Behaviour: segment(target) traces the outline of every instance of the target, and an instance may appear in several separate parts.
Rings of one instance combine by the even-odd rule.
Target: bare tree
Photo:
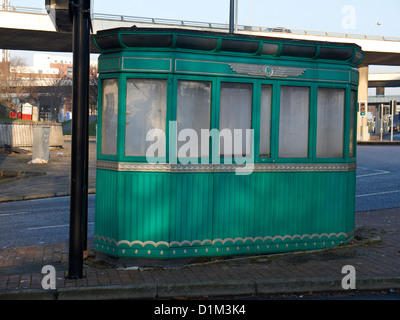
[[[94,111],[97,110],[98,90],[98,77],[97,68],[90,68],[89,81],[89,104],[90,112],[92,115]]]
[[[8,114],[10,111],[17,112],[18,100],[27,99],[33,99],[37,98],[37,93],[35,87],[35,79],[23,59],[17,57],[12,59],[8,62],[0,62],[0,103],[6,111],[5,113],[3,109],[3,116]]]
[[[54,74],[43,74],[33,73],[21,58],[14,58],[9,62],[0,62],[0,105],[3,105],[3,109],[8,109],[3,113],[7,114],[11,111],[17,112],[16,97],[20,100],[40,100],[41,112],[52,113],[51,119],[55,119],[61,107],[64,106],[66,111],[71,111],[67,109],[71,106],[72,100],[72,76],[69,74],[62,74],[61,72]],[[98,80],[97,67],[90,67],[89,95],[89,104],[90,112],[92,115],[97,108]]]
[[[6,61],[4,62],[0,62],[0,117],[3,118],[8,118],[8,115],[11,108],[12,107],[11,102],[11,97],[9,85],[10,63]]]

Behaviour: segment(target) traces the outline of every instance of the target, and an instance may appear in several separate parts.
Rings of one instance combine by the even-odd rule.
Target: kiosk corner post
[[[229,33],[234,33],[235,25],[235,0],[230,0],[230,8],[229,25]]]
[[[71,279],[83,278],[83,251],[86,247],[87,238],[85,234],[87,229],[88,173],[88,121],[89,115],[88,111],[89,69],[90,9],[90,0],[73,0],[71,10],[72,10],[73,26],[72,32],[73,42],[73,86],[72,91],[73,109],[72,132],[71,159],[70,213],[69,258],[69,272],[68,277]]]

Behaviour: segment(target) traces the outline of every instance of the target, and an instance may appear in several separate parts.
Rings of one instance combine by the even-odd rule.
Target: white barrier
[[[44,122],[36,122],[14,121],[10,122],[6,121],[0,121],[0,148],[9,146],[14,147],[27,147],[31,148],[33,141],[33,126],[43,125],[50,126],[50,138],[49,147],[62,147],[63,141],[63,137],[62,126],[60,123]]]

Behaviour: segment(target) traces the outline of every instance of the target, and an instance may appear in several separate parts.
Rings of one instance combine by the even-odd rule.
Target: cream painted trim
[[[273,236],[257,237],[248,237],[244,238],[238,237],[233,239],[233,238],[220,239],[220,238],[212,240],[210,239],[189,241],[185,240],[181,242],[175,241],[170,242],[162,241],[157,242],[151,241],[145,241],[143,242],[138,240],[132,241],[125,240],[117,241],[108,237],[106,238],[103,236],[95,235],[94,239],[102,240],[111,244],[114,243],[117,247],[123,244],[125,244],[131,247],[134,245],[141,245],[144,249],[147,245],[151,245],[157,248],[159,246],[167,246],[168,248],[188,246],[192,246],[215,245],[216,243],[220,243],[224,246],[227,241],[235,245],[239,242],[246,244],[247,242],[251,242],[254,244],[258,241],[264,243],[269,240],[273,242],[277,240],[285,241],[283,240],[288,239],[293,241],[297,239],[302,242],[306,237],[310,241],[316,238],[320,240],[326,236],[328,242],[331,238],[338,239],[342,236],[348,239],[354,234],[354,230],[348,233],[347,233],[342,232],[338,233],[332,233],[328,234],[326,233],[309,235],[309,234],[298,235],[298,234],[292,236],[290,235],[281,236],[279,235],[272,237]]]
[[[97,168],[116,171],[141,172],[235,172],[238,168],[242,171],[257,172],[312,172],[335,171],[356,171],[356,163],[298,163],[292,164],[288,163],[248,164],[246,168],[242,165],[232,164],[177,164],[155,163],[132,163],[116,162],[97,160]]]

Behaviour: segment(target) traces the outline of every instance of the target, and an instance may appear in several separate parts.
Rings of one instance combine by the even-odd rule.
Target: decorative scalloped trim
[[[95,239],[102,240],[105,242],[114,243],[117,247],[123,244],[127,244],[131,247],[134,245],[141,245],[143,248],[147,245],[152,245],[156,248],[161,245],[169,247],[168,248],[177,246],[178,247],[182,247],[185,245],[192,246],[196,244],[203,246],[204,244],[208,244],[213,245],[217,243],[225,244],[227,242],[233,242],[231,243],[242,242],[244,245],[246,241],[250,241],[254,243],[259,240],[263,242],[267,240],[271,240],[273,242],[278,239],[282,241],[286,239],[294,240],[295,239],[303,240],[305,237],[310,239],[316,238],[321,239],[322,237],[326,237],[329,239],[334,236],[337,240],[341,235],[348,239],[354,232],[353,230],[347,234],[343,232],[339,233],[331,233],[329,234],[325,233],[308,235],[310,234],[299,235],[297,234],[292,236],[290,235],[281,236],[279,235],[273,237],[269,236],[252,238],[254,237],[239,238],[241,237],[233,238],[228,238],[222,239],[218,238],[213,240],[208,239],[202,240],[197,240],[191,241],[185,240],[180,242],[176,241],[173,241],[169,243],[164,241],[155,242],[153,241],[147,241],[143,242],[138,240],[132,241],[125,240],[117,241],[108,237],[106,238],[102,236],[96,235],[94,237]]]

